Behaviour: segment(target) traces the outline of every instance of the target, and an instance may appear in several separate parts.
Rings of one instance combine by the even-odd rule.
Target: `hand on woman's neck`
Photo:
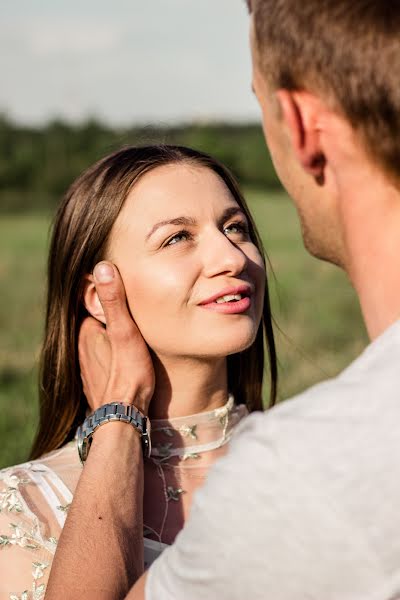
[[[205,359],[175,358],[160,358],[152,355],[156,376],[156,385],[154,395],[149,406],[149,415],[151,419],[164,419],[182,416],[186,416],[215,409],[224,405],[228,399],[226,358],[209,360]]]

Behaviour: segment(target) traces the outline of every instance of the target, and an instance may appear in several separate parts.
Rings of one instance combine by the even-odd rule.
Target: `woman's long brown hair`
[[[248,218],[251,238],[264,258],[265,254],[259,234],[235,179],[223,165],[208,155],[186,147],[167,145],[124,148],[101,160],[81,175],[68,190],[55,215],[48,261],[48,286],[44,341],[41,355],[39,387],[40,416],[38,429],[31,453],[31,458],[36,458],[63,445],[74,437],[77,426],[83,421],[87,407],[81,381],[78,357],[78,333],[83,318],[87,315],[82,302],[84,276],[92,272],[96,263],[104,257],[111,230],[132,187],[141,176],[159,166],[184,162],[208,168],[220,176]],[[277,383],[277,363],[268,290],[267,285],[261,322],[254,343],[245,351],[228,357],[228,387],[238,403],[246,403],[250,411],[263,410],[262,389],[264,370],[264,339],[267,347],[270,381],[270,405],[275,404]]]

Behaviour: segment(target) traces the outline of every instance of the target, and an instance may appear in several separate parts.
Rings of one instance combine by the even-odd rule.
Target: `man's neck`
[[[201,359],[153,357],[156,376],[156,385],[154,395],[149,408],[149,415],[151,419],[159,419],[185,416],[219,408],[226,403],[228,396],[226,359],[215,359],[209,360]]]
[[[400,191],[387,181],[379,172],[374,177],[370,177],[357,185],[353,185],[343,200],[343,219],[347,252],[346,270],[358,295],[364,319],[370,339],[375,339],[400,317],[400,270],[399,266],[400,246]]]

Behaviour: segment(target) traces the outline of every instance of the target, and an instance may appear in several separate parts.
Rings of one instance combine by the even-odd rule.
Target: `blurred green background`
[[[176,127],[172,129],[145,128],[120,130],[110,129],[93,120],[76,127],[55,121],[39,129],[20,127],[1,117],[0,125],[0,467],[26,460],[37,421],[37,365],[43,324],[46,256],[51,215],[59,198],[76,175],[95,160],[124,144],[162,141],[189,145],[208,151],[229,166],[240,180],[261,232],[275,275],[269,273],[280,368],[280,399],[287,398],[319,380],[333,376],[361,352],[367,341],[356,297],[344,274],[334,267],[310,257],[303,248],[295,210],[277,181],[258,125],[217,125]]]

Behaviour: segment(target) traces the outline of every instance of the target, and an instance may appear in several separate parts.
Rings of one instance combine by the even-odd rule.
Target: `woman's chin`
[[[219,343],[216,341],[212,350],[213,354],[220,357],[232,355],[237,353],[242,352],[250,347],[254,342],[256,337],[257,331],[251,331],[246,334],[238,335],[231,339],[219,340]]]
[[[193,332],[189,336],[186,331],[183,339],[176,333],[164,341],[167,342],[160,346],[160,339],[153,345],[148,338],[146,341],[153,354],[159,358],[163,363],[165,359],[216,359],[225,357],[242,352],[250,347],[254,342],[257,335],[258,328],[252,325],[245,327],[238,327],[233,331],[226,331],[207,329],[200,332]]]

